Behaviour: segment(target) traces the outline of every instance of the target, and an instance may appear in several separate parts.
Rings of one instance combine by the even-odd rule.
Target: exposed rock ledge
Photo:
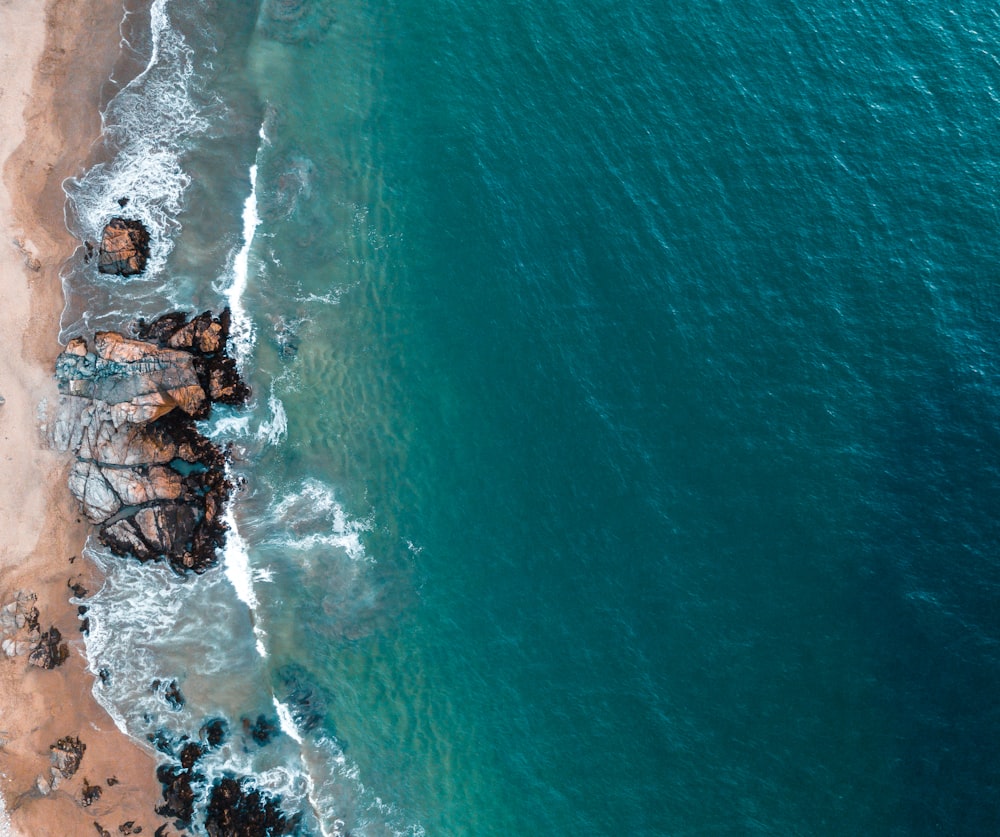
[[[189,321],[184,313],[169,314],[149,324],[141,321],[134,326],[135,340],[114,332],[97,332],[92,352],[82,338],[72,340],[56,361],[56,376],[62,396],[50,436],[54,448],[72,451],[77,456],[68,484],[89,520],[100,525],[100,538],[116,555],[130,554],[142,561],[167,559],[178,572],[202,572],[216,562],[216,549],[222,546],[226,526],[219,516],[232,487],[225,476],[225,453],[197,431],[194,421],[208,416],[212,403],[242,404],[250,394],[225,350],[230,321],[228,308],[217,318],[206,312]]]

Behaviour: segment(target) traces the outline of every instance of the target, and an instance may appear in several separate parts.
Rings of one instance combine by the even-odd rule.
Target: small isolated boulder
[[[105,226],[98,256],[98,269],[101,273],[128,276],[139,274],[144,270],[149,256],[149,233],[140,221],[115,217]]]

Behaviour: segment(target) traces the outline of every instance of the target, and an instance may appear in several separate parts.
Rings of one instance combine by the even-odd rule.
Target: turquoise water
[[[132,189],[133,208],[164,228],[163,263],[126,293],[142,312],[222,305],[240,248],[249,254],[241,303],[254,333],[244,363],[257,397],[248,414],[227,416],[211,431],[234,444],[234,471],[247,480],[233,507],[252,575],[253,615],[222,579],[198,630],[218,633],[216,653],[240,656],[239,686],[214,687],[193,638],[164,642],[149,670],[179,676],[192,713],[256,714],[285,699],[290,671],[323,700],[320,724],[242,767],[273,778],[283,761],[313,778],[314,829],[334,834],[336,815],[356,834],[983,834],[997,831],[997,585],[998,414],[997,161],[1000,19],[982,2],[951,11],[931,3],[745,3],[463,2],[195,4],[174,0],[163,5],[192,65],[179,88],[195,109],[168,139],[180,173],[160,191]],[[89,325],[121,319],[123,309],[86,285]],[[108,697],[138,736],[146,729],[132,691]],[[95,220],[118,195],[103,171],[91,185]],[[128,627],[124,595],[103,619]],[[258,225],[246,225],[253,164]],[[94,642],[91,659],[111,659],[113,648]],[[165,74],[181,60],[160,49]]]

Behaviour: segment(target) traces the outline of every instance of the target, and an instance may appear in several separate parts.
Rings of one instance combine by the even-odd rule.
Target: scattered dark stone
[[[127,206],[129,202],[129,197],[122,197],[117,200],[119,207],[123,208]]]
[[[77,556],[73,555],[68,558],[70,564],[74,563],[76,559],[76,557]]]
[[[80,627],[81,633],[85,635],[89,635],[89,627],[90,629],[89,617],[83,619],[80,623]]]
[[[257,717],[256,722],[252,722],[249,718],[243,716],[242,721],[244,730],[258,745],[263,746],[269,743],[275,734],[279,733],[279,727],[276,719],[269,719],[262,714]]]
[[[51,626],[49,630],[42,633],[34,648],[30,651],[28,659],[30,663],[38,667],[51,670],[62,664],[69,657],[69,650],[67,644],[61,642],[61,634],[55,626]]]
[[[301,817],[297,815],[290,818],[281,810],[277,802],[260,791],[253,788],[246,780],[242,781],[227,777],[220,780],[213,786],[205,822],[205,829],[210,837],[275,837],[292,834],[297,830]]]
[[[83,781],[82,798],[82,806],[88,807],[98,800],[99,800],[103,792],[102,788],[98,785],[91,785],[85,777]]]
[[[95,252],[95,248],[93,243],[88,240],[84,240],[85,251],[84,258],[84,262],[87,263],[93,258]]]
[[[112,837],[111,833],[102,827],[98,821],[94,821],[94,826],[98,834],[102,837]]]
[[[84,605],[80,605],[77,609],[78,615],[85,616],[88,612],[88,607]]]
[[[134,821],[128,821],[119,825],[118,830],[121,834],[127,835],[138,834],[142,832],[142,826],[136,826]]]
[[[193,767],[205,752],[205,749],[197,743],[192,742],[185,745],[181,751],[179,757],[181,765],[184,769],[189,770]]]
[[[137,275],[143,271],[149,256],[149,234],[141,221],[116,217],[111,219],[104,229],[98,257],[98,269],[100,273],[127,276]]]
[[[106,783],[110,788],[120,783],[120,781],[117,776],[113,776],[106,779]]]
[[[228,725],[224,719],[219,718],[215,718],[206,722],[202,727],[199,733],[200,737],[207,742],[208,747],[213,748],[220,746],[224,741],[228,733]]]
[[[172,765],[159,765],[156,774],[163,787],[164,804],[156,808],[156,813],[162,816],[175,818],[185,824],[189,824],[193,816],[195,792],[192,786],[192,781],[203,781],[203,777],[188,770],[184,770]]]
[[[154,837],[168,837],[166,832],[167,824],[162,824],[154,833]]]
[[[98,676],[102,683],[102,684],[106,685],[109,681],[111,676],[109,671],[106,667],[102,667],[98,672]]]
[[[74,597],[82,599],[88,595],[88,589],[81,584],[75,583],[71,580],[67,580],[67,586],[72,590]]]
[[[51,757],[54,768],[65,778],[71,778],[78,770],[87,746],[76,736],[67,736],[59,739],[55,744],[50,745]]]

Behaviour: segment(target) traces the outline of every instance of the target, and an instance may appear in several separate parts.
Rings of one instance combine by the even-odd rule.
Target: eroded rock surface
[[[69,486],[90,521],[100,526],[100,538],[114,553],[131,555],[142,561],[167,559],[176,570],[202,572],[216,562],[215,550],[222,546],[226,527],[220,516],[231,487],[225,476],[225,453],[197,431],[194,421],[208,416],[212,403],[241,404],[250,395],[233,362],[225,353],[230,321],[228,309],[216,318],[208,311],[189,321],[183,313],[169,314],[150,323],[139,321],[131,338],[115,332],[98,332],[91,351],[82,338],[73,339],[56,361],[56,375],[62,395],[51,433],[53,447],[74,452],[77,458],[69,478]]]

